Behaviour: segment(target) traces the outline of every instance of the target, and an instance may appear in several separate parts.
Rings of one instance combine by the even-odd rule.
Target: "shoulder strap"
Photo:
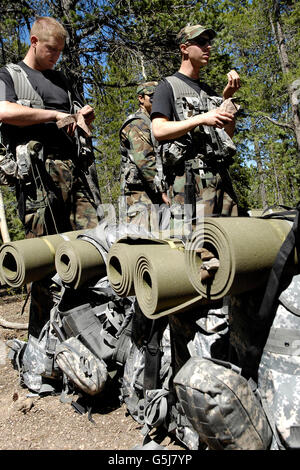
[[[142,119],[150,128],[151,124],[151,121],[149,117],[145,114],[136,112],[137,113],[130,114],[126,119],[122,125],[121,129],[120,127],[119,135],[121,136],[121,133],[124,128],[131,122],[137,119]]]
[[[191,87],[182,80],[174,75],[168,76],[165,80],[169,83],[172,89],[174,98],[174,113],[177,120],[184,120],[182,112],[182,107],[178,105],[182,100],[183,97],[195,97],[199,98],[199,94]]]
[[[31,107],[36,108],[44,109],[44,104],[42,99],[39,94],[35,91],[30,82],[27,74],[23,68],[16,64],[9,63],[5,66],[11,76],[13,81],[16,94],[18,98],[18,104],[20,104]]]
[[[172,89],[174,98],[174,113],[177,121],[181,121],[185,119],[183,115],[181,102],[183,98],[198,98],[201,96],[194,89],[182,80],[174,75],[170,75],[172,76],[166,77],[166,80],[170,85]]]
[[[175,107],[174,112],[177,120],[183,120],[184,118],[182,111],[182,106],[180,106],[183,98],[199,98],[207,104],[208,109],[214,108],[220,105],[222,101],[221,97],[216,96],[212,96],[208,94],[205,90],[205,86],[202,87],[200,94],[184,81],[178,77],[173,75],[166,77],[166,81],[170,84],[173,92],[174,100]]]

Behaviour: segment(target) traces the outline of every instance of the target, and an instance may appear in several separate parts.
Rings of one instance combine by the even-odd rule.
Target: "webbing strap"
[[[6,68],[10,74],[13,81],[16,94],[20,103],[20,104],[30,106],[34,108],[44,109],[44,104],[42,99],[38,93],[34,89],[30,82],[26,73],[20,65],[10,63],[6,65]],[[26,103],[28,100],[28,104]]]
[[[144,374],[144,381],[143,385],[145,394],[147,390],[159,389],[159,374],[161,363],[161,355],[160,340],[162,336],[164,330],[167,324],[167,317],[163,317],[152,320],[152,326],[150,334],[148,340],[145,345],[144,355],[145,359]]]
[[[158,389],[155,393],[150,402],[146,401],[145,414],[145,423],[153,428],[157,428],[164,423],[167,414],[168,408],[168,404],[167,400],[168,390],[162,389]]]

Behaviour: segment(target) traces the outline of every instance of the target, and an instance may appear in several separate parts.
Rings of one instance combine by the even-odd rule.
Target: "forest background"
[[[278,204],[295,207],[299,200],[300,124],[300,98],[300,2],[296,0],[220,0],[45,0],[41,2],[37,0],[2,0],[0,7],[0,67],[6,63],[22,60],[29,46],[29,30],[36,16],[53,16],[63,24],[69,33],[69,38],[58,66],[69,76],[85,101],[94,106],[96,115],[93,131],[93,141],[102,199],[103,203],[117,205],[120,192],[119,177],[120,156],[119,147],[119,130],[126,117],[137,108],[136,86],[143,81],[158,80],[177,71],[181,60],[175,36],[187,23],[209,25],[218,32],[210,62],[200,78],[221,94],[227,80],[226,73],[234,67],[240,75],[242,86],[236,95],[241,106],[234,141],[237,146],[237,153],[230,171],[241,206],[246,209],[263,208]],[[16,213],[16,202],[13,188],[2,187],[8,227],[11,240],[23,239],[24,234]]]

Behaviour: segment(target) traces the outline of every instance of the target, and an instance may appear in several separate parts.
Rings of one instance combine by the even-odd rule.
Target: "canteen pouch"
[[[17,164],[13,156],[6,148],[3,144],[0,144],[0,185],[6,185],[13,186],[16,181],[18,170]]]

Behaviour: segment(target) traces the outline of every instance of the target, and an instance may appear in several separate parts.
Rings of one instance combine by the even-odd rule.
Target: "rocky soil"
[[[92,414],[93,423],[88,418],[87,413],[79,414],[71,404],[60,402],[60,395],[41,397],[27,397],[30,393],[27,388],[20,387],[18,372],[13,367],[7,355],[8,349],[5,343],[8,339],[16,338],[27,340],[27,330],[8,328],[0,325],[0,450],[131,450],[134,446],[142,444],[143,438],[140,425],[126,414],[126,409],[125,405],[120,406],[117,387],[108,388],[97,400],[97,405]],[[11,322],[28,323],[28,303],[23,314],[21,313],[25,298],[20,294],[4,295],[0,293],[0,319]],[[162,443],[169,450],[182,450],[181,446],[169,437],[165,437]],[[79,398],[75,396],[74,401]]]

